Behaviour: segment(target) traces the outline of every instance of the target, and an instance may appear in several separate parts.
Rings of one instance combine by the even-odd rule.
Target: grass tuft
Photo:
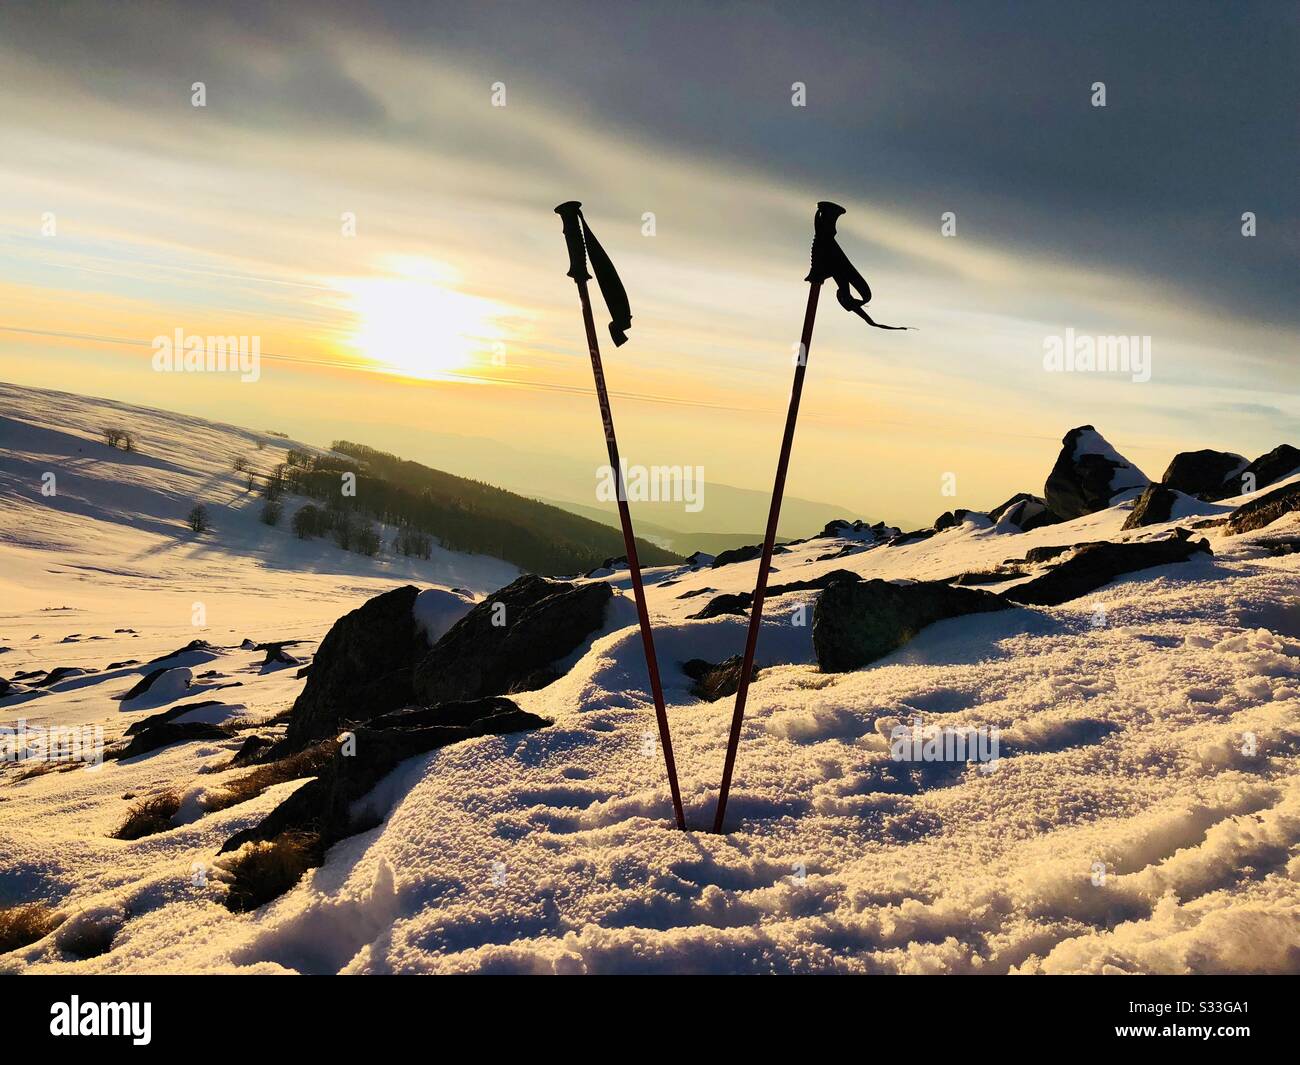
[[[125,822],[113,838],[125,840],[134,840],[169,830],[172,826],[172,820],[181,807],[181,797],[176,791],[166,791],[137,802],[129,808]]]
[[[292,831],[283,833],[270,841],[248,843],[222,865],[232,880],[225,899],[225,906],[233,912],[248,912],[280,896],[297,884],[307,869],[320,865],[323,858],[322,838],[316,833]]]
[[[30,903],[0,908],[0,954],[21,948],[42,939],[57,927],[65,917],[44,903]]]

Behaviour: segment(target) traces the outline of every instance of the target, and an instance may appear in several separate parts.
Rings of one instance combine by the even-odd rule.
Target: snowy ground
[[[557,683],[515,700],[556,721],[548,730],[467,742],[406,763],[377,789],[388,816],[380,827],[342,842],[291,892],[250,915],[229,914],[209,868],[222,842],[272,809],[298,781],[214,814],[201,801],[227,774],[200,772],[228,757],[236,743],[189,743],[102,767],[28,776],[0,767],[0,905],[44,899],[70,916],[51,937],[0,957],[0,971],[599,972],[610,971],[1121,972],[1300,971],[1300,554],[1272,556],[1262,542],[1300,529],[1295,519],[1233,539],[1207,527],[1215,557],[1138,573],[1063,607],[1017,609],[940,623],[877,665],[852,674],[822,675],[812,663],[811,631],[796,608],[817,593],[796,593],[769,603],[724,836],[674,831],[630,597],[615,597],[606,628]],[[303,684],[291,668],[262,673],[260,652],[239,650],[241,640],[300,639],[304,659],[337,616],[399,582],[489,592],[515,575],[498,561],[447,554],[424,564],[372,561],[262,526],[229,461],[235,452],[272,464],[290,442],[189,418],[0,385],[0,647],[0,675],[65,665],[93,669],[23,702],[0,700],[0,722],[101,724],[108,740],[167,703],[126,711],[116,700],[146,668],[107,663],[150,659],[202,637],[223,650],[176,661],[211,686],[228,716],[262,721],[287,708]],[[739,653],[746,619],[687,620],[713,593],[752,588],[756,562],[696,571],[652,570],[651,598],[689,824],[699,830],[711,823],[732,702],[697,701],[679,662]],[[990,567],[1035,546],[1162,534],[1161,528],[1121,534],[1127,506],[1023,535],[965,525],[916,544],[813,562],[843,542],[815,540],[776,557],[775,585],[844,567],[870,576],[934,578]],[[928,724],[999,728],[1004,752],[992,770],[970,765],[906,790],[892,783],[888,730],[919,716]],[[168,787],[184,792],[183,826],[133,842],[111,839],[132,800]],[[90,923],[116,930],[109,952],[81,961],[60,946]],[[145,454],[111,453],[97,438],[105,420],[137,429]],[[214,503],[215,533],[196,541],[181,521],[196,495]],[[40,496],[44,471],[57,473],[59,495]]]

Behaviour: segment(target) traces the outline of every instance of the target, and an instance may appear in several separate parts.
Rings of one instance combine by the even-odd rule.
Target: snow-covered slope
[[[289,893],[249,915],[227,912],[214,859],[225,839],[263,818],[298,782],[213,813],[203,803],[232,773],[202,771],[226,761],[237,742],[191,741],[97,769],[28,775],[0,769],[0,904],[44,899],[70,916],[60,931],[0,958],[0,970],[105,972],[227,970],[324,972],[579,971],[1158,972],[1300,970],[1300,554],[1273,554],[1267,543],[1300,531],[1294,514],[1264,531],[1230,538],[1205,525],[1215,555],[1129,575],[1078,601],[943,621],[864,671],[823,675],[812,660],[810,591],[774,597],[767,608],[725,835],[709,834],[732,703],[697,700],[679,664],[694,657],[717,661],[741,651],[745,617],[690,618],[716,593],[751,591],[757,563],[646,574],[691,833],[674,831],[625,570],[608,578],[618,591],[604,629],[548,688],[511,698],[556,723],[536,732],[471,740],[404,763],[371,796],[388,814],[380,826],[342,842]],[[19,705],[0,699],[0,718],[99,723],[110,741],[143,715],[114,701],[143,671],[107,662],[154,657],[199,636],[220,647],[185,665],[208,693],[241,719],[264,721],[287,706],[303,685],[294,668],[268,669],[239,640],[300,638],[303,659],[334,618],[399,581],[487,591],[511,578],[488,560],[440,559],[418,573],[317,545],[272,544],[238,500],[239,480],[228,472],[232,430],[170,415],[141,414],[140,433],[214,440],[172,470],[98,455],[71,461],[69,496],[56,513],[26,486],[75,442],[90,452],[101,404],[8,391],[0,492],[0,673],[70,664],[94,669]],[[895,548],[821,538],[776,555],[776,586],[843,568],[891,580],[987,571],[1033,547],[1163,536],[1171,525],[1120,532],[1131,503],[1024,534],[968,524]],[[908,788],[890,773],[890,729],[921,718],[924,723],[999,729],[1003,751],[996,763],[928,774]],[[134,841],[111,839],[132,800],[167,788],[184,795],[178,827]],[[228,545],[190,543],[179,520],[198,489],[230,509]],[[111,950],[84,958],[71,949],[88,923],[111,931]],[[1211,521],[1242,501],[1229,499],[1181,522]],[[207,629],[188,624],[195,599],[209,603]],[[451,595],[425,598],[435,627]],[[112,482],[135,486],[116,504]]]

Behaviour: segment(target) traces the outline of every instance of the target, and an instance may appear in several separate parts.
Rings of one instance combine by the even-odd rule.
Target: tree
[[[187,522],[193,533],[200,534],[208,531],[211,527],[207,511],[204,505],[196,504],[189,512],[187,516]]]
[[[268,500],[263,506],[260,516],[261,522],[269,526],[274,526],[278,525],[282,512],[280,503],[274,501]]]

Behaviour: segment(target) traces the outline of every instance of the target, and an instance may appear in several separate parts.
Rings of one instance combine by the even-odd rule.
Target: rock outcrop
[[[1230,515],[1226,529],[1228,534],[1232,535],[1266,527],[1286,514],[1300,509],[1300,481],[1274,490],[1247,502],[1238,508]]]
[[[1069,520],[1107,508],[1124,498],[1136,496],[1151,480],[1138,468],[1120,455],[1090,424],[1070,430],[1064,437],[1062,450],[1045,484],[1044,497],[1050,510],[1063,520]]]
[[[345,721],[359,723],[412,702],[414,668],[430,649],[412,611],[419,590],[409,584],[377,596],[337,620],[319,646],[304,688],[292,707],[285,740],[292,749],[337,733]]]
[[[860,582],[837,582],[829,586],[819,598],[813,613],[813,642],[817,661],[824,672],[841,672],[859,669],[903,646],[926,626],[948,618],[1009,608],[1008,602],[989,592],[949,586],[941,581],[894,584],[880,579]]]
[[[1002,597],[1015,603],[1051,606],[1070,601],[1102,587],[1122,575],[1156,566],[1187,561],[1201,554],[1212,555],[1211,548],[1205,539],[1192,541],[1185,530],[1178,529],[1174,537],[1162,540],[1128,543],[1099,542],[1079,545],[1072,556],[1045,574],[1001,593]]]
[[[1227,483],[1229,479],[1237,477],[1250,465],[1245,457],[1237,454],[1205,449],[1200,451],[1178,453],[1173,459],[1161,478],[1161,482],[1166,488],[1184,493],[1202,500],[1212,501],[1239,493],[1239,482]]]
[[[603,627],[606,607],[614,595],[608,583],[575,584],[526,575],[477,604],[422,657],[414,673],[414,701],[427,705],[503,695],[538,688],[556,677],[547,667],[576,650],[591,635]],[[313,672],[319,667],[319,654]]]

